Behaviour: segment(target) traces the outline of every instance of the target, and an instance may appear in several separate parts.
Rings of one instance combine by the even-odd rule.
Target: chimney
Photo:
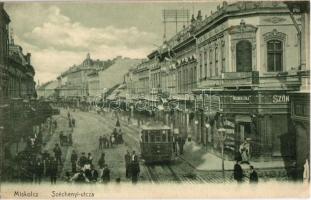
[[[29,65],[31,65],[31,53],[27,53],[26,56],[26,60]]]

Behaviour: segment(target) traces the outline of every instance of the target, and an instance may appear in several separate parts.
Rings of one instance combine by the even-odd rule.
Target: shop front
[[[288,142],[284,141],[284,138],[290,138],[288,130],[289,120],[289,97],[286,93],[286,91],[246,91],[244,92],[239,92],[239,96],[234,92],[223,92],[222,97],[222,113],[224,118],[232,123],[232,129],[234,129],[234,133],[235,147],[227,148],[236,152],[240,151],[240,145],[245,141],[250,144],[249,155],[251,159],[261,159],[268,160],[291,156],[293,153],[286,149],[285,145],[289,147],[292,145]]]
[[[234,160],[237,154],[241,149],[242,143],[249,143],[249,156],[251,160],[264,160],[281,159],[284,157],[291,157],[293,153],[290,149],[292,146],[291,141],[286,140],[291,138],[288,129],[290,116],[289,113],[289,97],[285,91],[272,91],[248,90],[244,91],[228,90],[221,91],[214,91],[207,95],[197,95],[197,105],[202,111],[197,112],[196,117],[198,125],[197,140],[203,144],[208,146],[215,154],[220,155],[222,143],[223,141],[219,130],[225,130],[226,139],[224,140],[225,156],[227,159]]]

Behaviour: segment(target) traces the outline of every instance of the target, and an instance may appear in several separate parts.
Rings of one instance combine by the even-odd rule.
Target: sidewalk
[[[190,142],[186,141],[184,148],[184,154],[179,156],[181,158],[186,161],[190,165],[196,169],[200,171],[221,171],[222,169],[222,159],[213,154],[209,152],[203,147],[198,145],[194,142],[192,141]],[[280,168],[284,169],[285,166],[283,161],[279,160],[280,161],[258,162],[251,162],[251,166],[252,165],[257,169],[263,169]],[[233,170],[235,162],[236,161],[231,161],[225,160],[224,165],[225,170]],[[242,168],[248,170],[250,165],[246,164],[241,164]]]

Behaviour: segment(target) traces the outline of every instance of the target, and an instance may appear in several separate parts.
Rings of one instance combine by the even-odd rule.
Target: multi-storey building
[[[208,147],[212,151],[219,154],[222,144],[221,132],[225,132],[227,138],[224,143],[226,156],[233,158],[240,145],[245,139],[249,142],[251,147],[250,152],[252,159],[262,159],[293,158],[294,154],[292,140],[296,136],[291,131],[292,121],[290,117],[290,92],[298,91],[301,84],[301,74],[308,75],[310,66],[306,57],[309,47],[305,46],[306,42],[303,38],[309,38],[308,33],[302,34],[303,30],[308,30],[303,26],[304,20],[309,20],[297,7],[290,13],[288,5],[282,2],[238,2],[230,4],[224,2],[222,6],[218,6],[216,11],[203,20],[199,11],[197,18],[192,17],[191,24],[164,43],[160,48],[148,55],[149,61],[149,77],[150,94],[167,92],[170,100],[185,103],[175,108],[169,123],[173,123],[173,129],[177,128],[182,135],[193,138],[198,142]],[[138,87],[142,86],[142,82],[133,74],[132,82],[139,82]],[[308,126],[303,130],[309,130]],[[159,104],[163,103],[158,99]],[[301,73],[302,68],[305,72]]]
[[[0,1],[0,39],[1,43],[0,54],[0,98],[2,101],[6,97],[8,97],[8,67],[9,47],[9,35],[8,35],[10,19],[8,15],[4,9],[4,3]]]
[[[9,70],[8,68],[9,75],[8,90],[8,94],[10,98],[22,98],[27,99],[36,97],[35,84],[34,78],[35,72],[34,68],[31,64],[31,55],[32,54],[28,53],[25,55],[23,54],[23,50],[21,46],[14,44],[14,41],[12,37],[9,46]]]
[[[54,80],[55,81],[50,81],[38,86],[36,90],[37,91],[37,95],[39,99],[42,98],[48,98],[46,99],[50,98],[52,99],[56,97],[56,89],[58,86],[58,81]]]
[[[85,98],[89,96],[88,83],[88,74],[95,71],[96,70],[100,70],[106,67],[104,61],[96,60],[91,59],[89,52],[83,62],[79,65],[75,65],[71,67],[67,71],[63,73],[57,78],[59,82],[59,87],[57,90],[60,97],[70,97]]]
[[[301,65],[299,58],[300,54],[299,41],[296,28],[300,28],[300,15],[290,15],[287,6],[281,2],[239,2],[229,5],[225,4],[212,15],[203,21],[197,28],[196,35],[197,39],[199,62],[198,74],[199,78],[198,87],[195,91],[198,106],[202,111],[203,117],[197,115],[201,125],[198,137],[200,142],[211,145],[215,149],[220,149],[221,144],[218,131],[226,124],[232,126],[226,129],[228,137],[225,147],[228,154],[238,152],[239,144],[246,139],[251,143],[251,153],[253,157],[259,156],[264,157],[292,156],[293,152],[287,151],[286,144],[282,142],[282,137],[287,137],[289,122],[289,99],[288,92],[298,89],[300,82],[296,75]],[[224,123],[213,123],[220,120]]]

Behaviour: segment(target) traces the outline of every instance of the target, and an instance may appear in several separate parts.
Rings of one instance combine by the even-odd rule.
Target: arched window
[[[283,51],[282,42],[278,40],[271,40],[267,42],[267,68],[268,72],[275,72],[282,71],[283,59]]]
[[[236,71],[239,72],[248,72],[252,71],[252,46],[250,42],[246,40],[241,40],[243,41],[239,41],[236,46]]]

